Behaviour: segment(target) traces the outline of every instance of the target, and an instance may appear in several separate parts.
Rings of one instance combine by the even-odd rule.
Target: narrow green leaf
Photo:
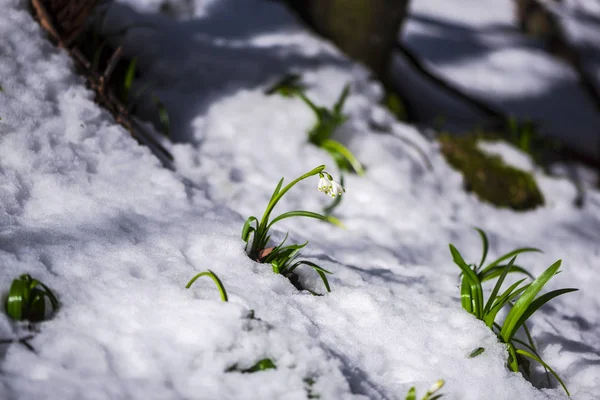
[[[316,175],[320,173],[325,169],[325,165],[321,165],[294,180],[287,185],[273,196],[272,197],[262,217],[260,222],[259,227],[266,227],[269,219],[270,214],[278,202],[294,185],[307,178]]]
[[[482,241],[483,249],[482,258],[479,265],[477,269],[480,269],[485,261],[488,252],[489,246],[489,242],[487,236],[483,230],[479,228],[475,227],[474,228],[479,234]]]
[[[340,115],[350,90],[350,84],[346,84],[338,100],[334,106],[333,112]]]
[[[480,273],[484,273],[504,261],[522,253],[531,252],[537,252],[542,253],[542,251],[536,248],[521,248],[514,250],[502,256],[490,264],[486,266],[483,270],[480,271]]]
[[[214,282],[218,289],[219,290],[222,301],[227,302],[228,298],[226,291],[221,281],[213,271],[209,270],[197,274],[189,281],[185,288],[189,289],[195,281],[199,278],[203,276],[207,276],[211,278]]]
[[[485,351],[485,348],[481,347],[478,347],[469,354],[469,358],[473,358],[476,357],[481,354]]]
[[[487,270],[485,273],[480,273],[478,274],[482,282],[495,278],[502,274],[503,271],[507,264],[499,265]],[[514,265],[509,269],[508,273],[521,273],[528,276],[534,281],[535,277],[522,267]]]
[[[509,354],[508,363],[509,368],[514,372],[519,372],[519,367],[517,355],[514,345],[511,343],[507,343],[508,350]]]
[[[483,313],[484,317],[488,313],[492,306],[493,302],[494,302],[501,287],[511,267],[512,267],[517,256],[514,256],[509,263],[504,269],[502,273],[496,283],[485,306]]]
[[[466,278],[471,291],[472,314],[476,316],[478,319],[482,319],[483,315],[483,291],[478,276],[466,263],[456,248],[451,243],[449,247],[455,263],[459,266],[463,273],[463,283]],[[461,297],[463,292],[461,291]]]
[[[546,303],[552,299],[558,296],[568,293],[573,292],[579,290],[574,288],[568,288],[556,290],[546,293],[533,301],[529,305],[520,317],[515,325],[515,331],[532,315],[541,307]]]
[[[415,387],[411,387],[408,392],[406,398],[406,400],[416,400],[416,389]]]
[[[42,287],[43,289],[42,293],[48,298],[52,306],[54,312],[57,310],[59,305],[58,301],[56,297],[50,288],[41,282],[37,281],[37,285],[38,285]]]
[[[20,279],[16,279],[12,282],[6,302],[6,311],[9,316],[14,320],[21,321],[24,317],[24,312],[27,306],[27,302],[29,295],[29,289],[27,283]]]
[[[247,369],[240,371],[243,373],[252,373],[269,369],[276,369],[276,365],[275,364],[271,359],[267,358],[266,358],[259,361],[253,366]]]
[[[137,57],[134,57],[129,63],[126,71],[124,80],[123,85],[123,93],[125,102],[129,101],[128,100],[129,96],[135,75],[137,62]]]
[[[529,285],[524,286],[515,291],[518,285],[520,285],[526,278],[518,281],[513,284],[501,295],[497,297],[493,304],[491,308],[486,314],[483,319],[487,326],[491,328],[493,326],[497,313],[507,304],[527,289]]]
[[[566,386],[562,380],[555,371],[540,358],[537,356],[533,354],[521,349],[517,349],[516,352],[517,353],[524,356],[536,361],[542,365],[556,378],[563,388],[568,396],[570,397],[570,394]]]
[[[318,273],[322,280],[328,292],[331,292],[330,286],[328,282],[327,278],[325,274],[333,274],[329,271],[323,268],[314,263],[313,263],[309,261],[303,260],[297,262],[289,268],[289,272],[293,271],[296,268],[301,265],[306,265],[312,268]]]
[[[241,237],[244,242],[248,243],[249,239],[249,235],[256,230],[255,228],[251,226],[252,222],[254,222],[258,225],[258,221],[256,217],[252,216],[250,216],[246,221],[243,227]]]
[[[543,287],[556,273],[560,267],[562,260],[558,260],[541,274],[537,279],[533,281],[517,301],[514,306],[508,314],[501,330],[501,335],[505,342],[509,342],[519,327],[518,323],[527,310],[530,304],[534,301],[535,297]]]
[[[464,309],[468,312],[472,314],[473,314],[473,308],[472,295],[470,287],[467,279],[463,278],[461,281],[461,304],[463,308]]]
[[[356,173],[360,176],[364,175],[365,171],[362,165],[350,150],[343,145],[339,142],[331,139],[326,139],[322,141],[321,146],[324,149],[330,152],[335,152],[339,154],[345,158],[350,164]]]
[[[308,211],[296,210],[297,211],[292,211],[284,213],[273,219],[267,226],[267,230],[271,228],[275,223],[284,219],[294,217],[303,217],[319,219],[325,221],[333,223],[332,220],[336,220],[335,218],[326,216],[313,212]]]
[[[159,117],[164,135],[170,138],[170,120],[168,112],[163,102],[156,96],[152,95],[152,99],[156,106],[158,110]]]

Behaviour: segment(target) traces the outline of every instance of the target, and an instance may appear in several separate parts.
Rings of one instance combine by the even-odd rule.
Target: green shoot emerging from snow
[[[254,216],[250,216],[244,224],[241,237],[246,243],[246,250],[249,257],[255,261],[271,264],[275,272],[291,278],[294,269],[301,265],[308,265],[317,272],[323,281],[328,291],[331,291],[325,274],[329,272],[311,262],[305,261],[296,261],[300,250],[308,243],[284,246],[287,236],[277,247],[267,247],[270,237],[269,230],[275,223],[287,218],[296,217],[305,217],[323,220],[338,226],[343,226],[339,220],[331,216],[326,216],[313,212],[299,210],[286,212],[270,220],[271,213],[281,198],[295,185],[305,179],[318,174],[320,178],[318,186],[318,190],[335,198],[344,192],[343,187],[332,178],[325,170],[326,166],[322,165],[299,177],[284,187],[282,187],[284,178],[280,180],[271,197],[264,213],[260,221]],[[252,233],[252,241],[250,236]]]
[[[315,125],[309,132],[309,142],[329,152],[332,157],[342,171],[356,172],[359,176],[364,174],[364,168],[351,151],[339,142],[330,138],[336,130],[343,125],[348,118],[342,111],[345,101],[349,93],[349,85],[346,85],[338,100],[332,110],[314,104],[305,94],[300,91],[295,92],[311,109],[315,114],[317,121]]]
[[[32,322],[38,322],[46,319],[46,297],[49,301],[53,312],[57,310],[59,304],[57,299],[51,290],[45,285],[36,279],[32,279],[30,275],[24,274],[12,282],[5,306],[7,314],[13,319],[19,321],[24,320],[28,320]]]
[[[249,373],[253,373],[270,369],[277,369],[276,365],[270,358],[266,358],[260,360],[249,368],[240,370],[236,364],[235,364],[227,369],[226,372],[234,372]]]
[[[536,279],[532,283],[521,285],[526,278],[517,281],[501,293],[500,289],[509,272],[518,272],[531,276],[528,272],[514,264],[517,254],[529,251],[540,251],[532,248],[523,248],[512,251],[482,269],[488,251],[488,242],[485,233],[478,229],[484,245],[483,256],[479,266],[466,263],[456,248],[450,243],[450,250],[454,261],[462,271],[461,294],[462,307],[477,318],[483,321],[497,336],[499,340],[507,345],[509,353],[508,367],[514,372],[518,372],[520,367],[529,377],[528,358],[538,362],[557,379],[568,395],[569,393],[565,385],[556,372],[545,363],[538,354],[526,324],[527,320],[542,306],[553,298],[578,289],[566,289],[554,290],[536,298],[537,295],[548,281],[559,272],[560,260],[553,264]],[[482,282],[497,278],[488,300],[484,302]],[[495,322],[497,314],[507,305],[511,308],[502,324]],[[516,338],[515,333],[522,327],[528,339],[528,343]],[[483,349],[479,348],[470,355],[474,357],[482,353]],[[504,260],[511,258],[508,264],[500,265]],[[526,349],[516,348],[517,343]]]
[[[425,394],[422,400],[435,400],[440,398],[444,395],[440,394],[434,394],[442,388],[444,384],[444,380],[438,380]],[[406,397],[406,400],[417,400],[415,387],[411,387]]]
[[[190,280],[186,286],[186,290],[190,288],[196,280],[202,276],[207,276],[211,278],[214,282],[218,289],[220,293],[222,301],[227,302],[228,298],[226,291],[222,283],[218,277],[210,270],[203,272],[199,273]]]
[[[266,95],[271,95],[277,93],[284,97],[293,97],[296,93],[304,91],[305,87],[301,80],[303,78],[297,74],[291,73],[286,75],[276,82],[273,86],[266,90]]]

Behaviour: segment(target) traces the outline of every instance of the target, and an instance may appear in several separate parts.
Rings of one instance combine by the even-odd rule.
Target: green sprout
[[[438,380],[425,394],[422,400],[435,400],[440,398],[444,395],[440,394],[434,394],[437,392],[444,386],[444,380]],[[405,400],[417,400],[416,393],[416,387],[411,387],[407,395]]]
[[[226,372],[234,372],[249,373],[253,373],[270,369],[277,369],[275,364],[270,358],[266,358],[260,360],[249,368],[241,370],[238,368],[237,363],[227,369]]]
[[[359,175],[364,175],[364,169],[362,165],[356,158],[351,151],[339,142],[330,138],[334,132],[347,121],[348,117],[342,113],[343,106],[349,93],[350,86],[346,85],[339,98],[335,104],[332,110],[314,104],[304,93],[297,91],[296,93],[311,109],[315,114],[317,121],[313,128],[309,131],[309,142],[329,152],[340,169],[343,171],[355,172]]]
[[[285,75],[279,80],[271,87],[265,91],[265,94],[270,95],[277,93],[284,97],[292,97],[299,92],[304,91],[305,85],[301,81],[301,76],[298,74],[291,73]]]
[[[221,281],[213,271],[209,270],[197,274],[190,280],[186,286],[186,289],[189,289],[197,279],[203,276],[207,276],[211,278],[214,282],[218,289],[220,293],[222,301],[227,302],[228,298],[227,293]]]
[[[578,290],[570,288],[551,291],[541,296],[536,297],[546,283],[559,272],[560,260],[553,264],[531,283],[520,286],[526,278],[517,281],[501,293],[500,289],[509,272],[517,272],[529,275],[524,269],[514,264],[517,254],[529,251],[540,251],[533,248],[521,248],[508,253],[486,267],[481,269],[487,255],[488,243],[484,232],[478,229],[484,244],[483,256],[479,266],[472,264],[468,265],[453,244],[449,245],[453,260],[462,271],[461,294],[462,307],[468,312],[484,322],[497,336],[502,343],[506,344],[509,352],[508,366],[513,372],[518,372],[520,367],[529,376],[529,358],[539,363],[556,378],[568,395],[570,395],[564,383],[553,369],[546,364],[540,357],[525,322],[546,303],[557,296]],[[486,280],[492,279],[498,277],[487,301],[484,302],[482,283]],[[502,324],[495,322],[497,314],[507,305],[511,308]],[[522,327],[528,339],[529,344],[515,337],[516,332]],[[474,357],[484,352],[484,348],[478,348],[471,353],[470,357]],[[500,265],[505,259],[512,257],[508,264]],[[517,344],[524,348],[516,348]]]
[[[271,264],[275,273],[281,274],[291,279],[296,268],[303,265],[313,268],[319,275],[323,281],[327,290],[331,291],[325,274],[330,272],[311,262],[305,261],[296,261],[300,251],[307,243],[284,246],[287,235],[281,243],[274,247],[267,247],[270,237],[269,231],[275,223],[290,217],[307,217],[325,221],[341,227],[341,222],[336,218],[319,214],[314,212],[299,210],[286,212],[270,220],[271,213],[281,198],[295,185],[305,179],[318,174],[320,178],[318,190],[334,198],[341,195],[346,190],[325,171],[325,166],[321,165],[301,176],[282,188],[284,178],[281,178],[272,195],[265,211],[260,221],[254,216],[250,216],[246,221],[243,227],[241,236],[246,244],[246,250],[249,257],[254,261]]]
[[[58,300],[51,290],[44,284],[36,279],[32,279],[29,274],[23,274],[18,278],[13,280],[5,305],[6,313],[13,319],[18,321],[27,320],[34,322],[39,322],[46,319],[46,297],[49,301],[53,312],[57,310],[59,305]]]

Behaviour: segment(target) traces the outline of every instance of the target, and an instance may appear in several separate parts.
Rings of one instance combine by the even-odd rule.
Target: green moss
[[[509,208],[520,211],[533,209],[544,204],[544,199],[532,174],[515,168],[504,163],[501,157],[486,154],[477,147],[477,138],[473,136],[464,136],[458,137],[444,134],[439,137],[442,152],[449,164],[463,174],[467,190],[475,192],[480,199],[500,207]]]

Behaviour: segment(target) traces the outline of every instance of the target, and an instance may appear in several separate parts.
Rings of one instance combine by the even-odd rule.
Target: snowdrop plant
[[[50,288],[41,282],[33,278],[28,274],[23,274],[18,278],[13,280],[6,300],[5,307],[8,316],[17,321],[28,320],[31,322],[39,322],[46,319],[46,299],[48,299],[53,312],[57,310],[59,305],[58,300]]]
[[[271,264],[274,272],[292,278],[294,269],[302,265],[309,266],[317,272],[323,281],[328,291],[331,291],[325,274],[330,272],[309,261],[296,261],[301,249],[305,247],[307,243],[301,244],[285,245],[287,235],[281,243],[274,247],[268,247],[270,236],[269,231],[275,223],[288,218],[297,217],[307,217],[322,220],[338,226],[343,226],[339,220],[331,216],[326,216],[313,212],[301,210],[288,211],[270,220],[271,214],[274,208],[284,195],[294,186],[303,180],[316,175],[320,177],[317,189],[321,192],[335,198],[341,195],[345,190],[339,183],[334,180],[330,174],[325,171],[325,166],[321,165],[294,180],[283,188],[284,178],[281,178],[272,195],[260,221],[254,216],[250,216],[244,224],[241,237],[246,243],[246,252],[251,259],[258,262]]]
[[[221,281],[213,271],[209,270],[197,274],[190,280],[186,286],[186,289],[189,289],[197,279],[203,276],[207,276],[211,278],[214,282],[218,289],[220,293],[222,301],[227,302],[228,298],[227,293]]]
[[[440,398],[444,395],[440,394],[435,394],[444,386],[444,380],[438,380],[425,394],[422,400],[435,400]],[[417,400],[416,393],[416,387],[411,387],[407,395],[405,400]]]
[[[573,288],[555,290],[538,297],[537,295],[548,281],[559,272],[561,260],[557,261],[547,269],[536,279],[531,283],[520,286],[527,277],[517,281],[502,292],[499,292],[505,279],[509,272],[520,272],[528,274],[525,270],[520,267],[515,266],[516,253],[538,250],[530,248],[518,249],[508,254],[511,259],[508,264],[501,266],[497,265],[506,258],[501,257],[499,262],[488,269],[478,270],[473,264],[468,265],[455,247],[450,243],[450,251],[454,261],[462,271],[461,292],[462,308],[484,322],[497,336],[500,341],[506,344],[509,353],[508,366],[513,372],[518,372],[520,367],[529,376],[528,358],[539,363],[557,379],[567,394],[569,393],[564,383],[554,370],[542,360],[537,351],[525,322],[541,307],[546,303],[557,296],[578,290]],[[484,300],[482,281],[498,277],[486,303]],[[496,322],[496,316],[505,306],[509,306],[510,310],[502,324]],[[529,343],[516,338],[515,335],[522,326]],[[487,251],[487,240],[484,240],[484,255],[479,266],[483,265]],[[473,357],[482,353],[483,349],[479,348],[470,355]],[[484,239],[485,234],[479,230]]]
[[[333,158],[340,170],[345,171],[354,172],[360,175],[364,175],[364,169],[362,165],[350,150],[339,142],[330,138],[334,132],[347,121],[348,117],[341,112],[349,92],[350,85],[346,85],[340,96],[332,109],[318,106],[313,102],[301,91],[296,91],[297,96],[303,100],[315,114],[317,120],[314,126],[308,133],[309,142],[327,151]]]

